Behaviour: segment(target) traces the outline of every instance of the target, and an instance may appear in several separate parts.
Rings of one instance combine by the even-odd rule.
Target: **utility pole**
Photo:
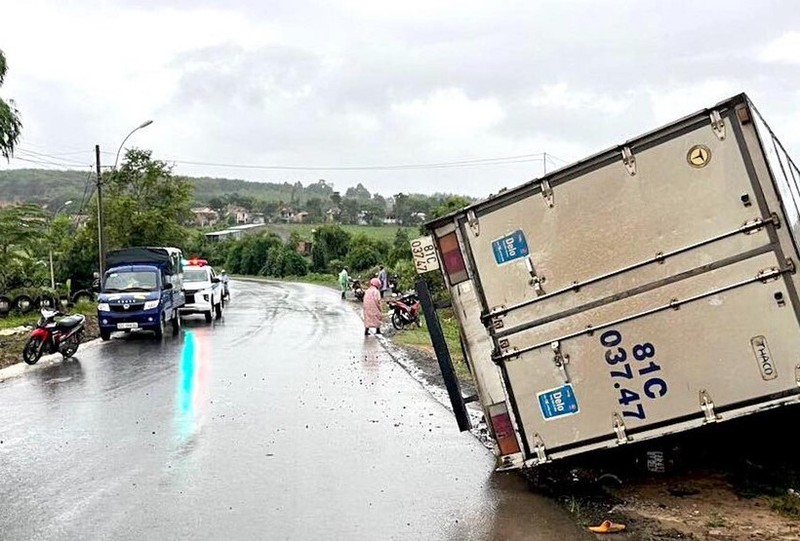
[[[99,277],[102,283],[105,268],[104,267],[104,248],[105,250],[104,233],[103,204],[102,195],[102,180],[100,158],[100,148],[98,144],[95,146],[97,182],[96,186],[97,190],[98,220],[98,240],[99,262]]]
[[[545,151],[543,154],[543,170],[545,176],[547,173],[547,154]]]

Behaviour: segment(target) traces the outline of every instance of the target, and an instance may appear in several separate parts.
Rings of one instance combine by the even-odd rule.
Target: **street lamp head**
[[[68,206],[72,204],[73,202],[73,200],[69,200],[67,201],[62,205],[64,206]]]
[[[153,123],[153,120],[148,120],[144,122],[136,129],[140,129],[148,126]]]

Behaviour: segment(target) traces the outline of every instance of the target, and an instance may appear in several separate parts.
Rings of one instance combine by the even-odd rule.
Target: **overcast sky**
[[[133,135],[126,145],[152,149],[156,158],[176,162],[180,174],[308,183],[323,177],[342,190],[359,182],[376,192],[455,192],[481,196],[540,176],[542,161],[481,162],[481,166],[350,170],[341,168],[444,163],[549,153],[557,164],[578,159],[741,92],[747,92],[795,158],[800,161],[800,10],[796,1],[555,1],[323,0],[0,0],[0,45],[10,66],[0,97],[14,99],[23,117],[24,133],[17,157],[32,161],[12,160],[10,167],[55,167],[60,164],[89,169],[95,144],[100,144],[109,165],[126,134],[148,118],[155,123]],[[305,171],[192,165],[180,162],[313,168]]]

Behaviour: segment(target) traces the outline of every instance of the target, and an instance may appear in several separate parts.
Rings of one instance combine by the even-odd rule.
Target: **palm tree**
[[[19,114],[12,99],[7,102],[0,98],[0,154],[8,160],[13,153],[14,148],[18,142],[22,126]],[[2,86],[7,70],[7,65],[4,53],[0,49],[0,86]]]

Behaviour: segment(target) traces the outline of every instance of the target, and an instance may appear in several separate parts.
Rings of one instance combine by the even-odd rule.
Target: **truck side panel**
[[[461,299],[459,284],[450,288],[466,334],[472,365],[482,364],[489,349],[498,369],[483,368],[485,376],[478,378],[483,406],[499,397],[511,403],[528,464],[626,443],[798,401],[800,374],[796,353],[800,347],[800,303],[796,267],[798,253],[791,227],[797,226],[797,201],[787,199],[786,180],[771,175],[746,97],[742,95],[622,145],[618,151],[605,153],[549,176],[546,182],[523,186],[477,205],[450,221],[458,228],[475,294]],[[437,236],[448,228],[438,225]]]

